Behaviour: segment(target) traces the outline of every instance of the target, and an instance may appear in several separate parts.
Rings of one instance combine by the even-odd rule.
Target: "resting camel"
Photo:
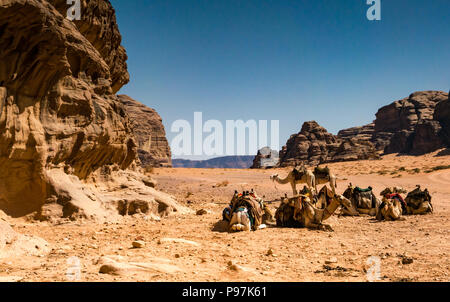
[[[433,207],[431,203],[431,196],[426,188],[423,192],[420,188],[420,185],[417,185],[415,190],[414,190],[408,194],[405,200],[406,202],[406,214],[411,215],[421,215],[433,212]]]
[[[255,230],[265,228],[264,221],[273,219],[273,216],[268,208],[264,204],[262,199],[258,197],[252,188],[251,192],[246,191],[239,194],[236,190],[229,205],[223,212],[223,220],[229,221],[229,230],[234,232]]]
[[[358,187],[355,187],[350,183],[343,195],[351,201],[353,207],[359,214],[363,214],[372,216],[376,216],[381,202],[373,193],[371,187],[366,189],[362,189]],[[355,216],[353,212],[348,211],[347,209],[343,209],[343,214],[346,215]]]
[[[317,195],[314,201],[314,206],[318,208],[319,209],[323,209],[331,203],[333,196],[334,198],[334,193],[326,185],[322,187],[322,188]]]
[[[333,231],[331,226],[322,222],[327,219],[336,211],[339,206],[343,206],[351,211],[353,210],[350,201],[341,195],[334,195],[330,204],[324,209],[318,209],[312,204],[307,196],[303,195],[299,195],[291,198],[283,197],[282,202],[275,215],[278,226],[297,227],[305,227],[311,229],[316,229],[328,231]]]
[[[378,211],[376,218],[378,220],[394,221],[399,220],[404,220],[406,219],[402,217],[403,210],[402,203],[401,199],[395,194],[394,193],[391,199],[388,194],[383,199]]]
[[[280,184],[285,184],[290,183],[293,191],[293,196],[298,195],[298,192],[296,188],[296,184],[306,184],[310,189],[315,187],[315,179],[314,174],[310,171],[304,166],[298,168],[296,167],[291,171],[289,173],[283,180],[279,178],[278,174],[275,174],[269,177],[271,180],[276,182]]]

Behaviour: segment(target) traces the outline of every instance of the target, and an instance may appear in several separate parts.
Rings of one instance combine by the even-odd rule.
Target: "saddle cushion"
[[[315,167],[314,171],[314,175],[317,177],[321,178],[325,178],[329,177],[330,171],[328,167],[322,168],[318,167]]]

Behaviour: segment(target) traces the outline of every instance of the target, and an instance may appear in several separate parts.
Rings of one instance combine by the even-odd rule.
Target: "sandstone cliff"
[[[441,120],[445,123],[445,119],[439,116],[439,111],[445,112],[445,103],[448,98],[448,94],[441,91],[420,91],[412,94],[408,97],[394,102],[379,109],[377,113],[374,123],[364,126],[341,130],[337,135],[342,138],[356,138],[370,141],[374,144],[377,150],[382,151],[387,154],[392,153],[423,154],[434,151],[440,148],[450,145],[445,138],[445,128],[443,131]]]
[[[152,183],[136,171],[137,148],[131,125],[123,105],[114,93],[128,81],[125,50],[120,46],[120,35],[115,23],[114,12],[108,0],[83,1],[84,9],[81,21],[72,22],[65,18],[64,1],[20,0],[5,0],[0,2],[0,85],[0,209],[13,216],[21,216],[33,213],[45,218],[46,213],[57,213],[53,216],[109,219],[120,205],[146,200],[147,208],[155,209],[154,214],[165,213],[178,207],[175,200],[147,186]],[[121,188],[120,194],[110,194]],[[135,189],[131,192],[126,192],[125,188]]]
[[[360,160],[369,159],[378,159],[379,155],[376,151],[374,146],[368,141],[354,138],[344,139],[327,132],[327,130],[314,121],[304,122],[301,130],[298,134],[292,135],[280,152],[280,166],[292,166],[304,163],[311,165],[316,165],[324,163],[340,161]]]
[[[159,167],[172,167],[171,153],[169,145],[161,118],[155,110],[144,105],[126,95],[120,95],[118,96],[131,120],[131,127],[137,142],[139,159],[144,167],[148,166]]]

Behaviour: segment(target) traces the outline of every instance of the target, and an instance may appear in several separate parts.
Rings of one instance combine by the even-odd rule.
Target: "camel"
[[[364,189],[360,189],[359,187],[355,187],[350,183],[343,195],[351,201],[354,209],[360,214],[368,215],[372,216],[376,216],[381,202],[373,193],[371,187]],[[355,216],[353,212],[346,210],[348,209],[343,209],[343,215]]]
[[[317,167],[315,168],[314,172],[310,171],[303,165],[299,168],[295,167],[283,180],[279,178],[278,174],[275,174],[270,177],[271,180],[279,183],[280,184],[285,184],[290,183],[293,191],[294,196],[298,195],[298,192],[296,188],[296,184],[306,184],[310,189],[314,188],[315,192],[317,192],[317,185],[329,183],[331,187],[334,195],[337,187],[337,177],[331,173],[328,167],[322,169]]]
[[[387,194],[383,199],[378,211],[376,218],[376,219],[380,221],[383,220],[390,221],[405,220],[405,219],[402,215],[403,211],[402,202],[399,197],[395,194],[394,193],[391,199]]]
[[[294,196],[298,195],[298,192],[296,188],[296,184],[306,184],[310,189],[315,187],[314,174],[310,171],[304,166],[298,168],[296,167],[291,171],[289,173],[283,180],[279,178],[278,174],[275,174],[269,177],[271,180],[276,182],[280,184],[285,184],[290,183],[293,191]]]
[[[351,203],[348,199],[341,195],[334,195],[330,204],[324,209],[318,209],[312,204],[307,196],[303,195],[299,195],[291,198],[283,197],[282,202],[275,215],[278,226],[297,227],[305,227],[311,229],[317,229],[327,231],[333,231],[331,226],[322,222],[327,219],[336,211],[339,206],[342,206],[349,209],[349,211],[353,211]]]
[[[268,208],[264,204],[262,198],[258,197],[256,193],[252,189],[250,192],[246,191],[239,194],[236,190],[229,205],[223,212],[223,219],[229,222],[229,230],[234,232],[243,231],[247,231],[261,229],[267,227],[263,223],[264,221],[273,219],[273,216]]]
[[[409,193],[408,194],[405,200],[406,202],[406,214],[411,215],[422,215],[433,212],[433,207],[431,203],[431,196],[426,188],[423,192],[420,188],[420,185],[417,185],[415,190]]]
[[[334,195],[332,191],[326,185],[322,187],[322,188],[319,192],[314,201],[314,206],[318,208],[319,209],[323,209],[330,204]]]
[[[335,190],[337,187],[337,178],[333,173],[332,174],[330,170],[327,166],[324,168],[315,167],[313,174],[314,174],[314,187],[317,193],[317,185],[325,184],[329,183],[332,190],[333,194],[336,194]]]

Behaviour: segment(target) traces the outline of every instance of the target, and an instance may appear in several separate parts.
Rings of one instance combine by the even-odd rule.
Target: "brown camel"
[[[315,188],[314,174],[310,171],[304,166],[296,167],[291,171],[289,173],[284,179],[279,178],[278,174],[275,174],[269,177],[271,180],[276,182],[280,184],[287,184],[287,183],[291,184],[294,197],[299,193],[296,188],[296,184],[306,184],[309,189]]]
[[[307,196],[303,195],[299,195],[291,198],[284,197],[279,208],[277,210],[275,216],[278,226],[293,227],[305,227],[311,229],[316,229],[328,231],[333,231],[331,226],[322,222],[327,219],[336,211],[339,206],[342,206],[352,211],[352,206],[350,201],[342,195],[334,195],[330,204],[324,209],[318,209],[312,204]]]
[[[401,200],[398,197],[388,198],[389,195],[388,195],[384,197],[383,196],[382,203],[380,206],[377,214],[376,219],[380,221],[382,220],[391,221],[402,220],[406,220],[404,219],[406,218],[402,217],[403,209]]]

